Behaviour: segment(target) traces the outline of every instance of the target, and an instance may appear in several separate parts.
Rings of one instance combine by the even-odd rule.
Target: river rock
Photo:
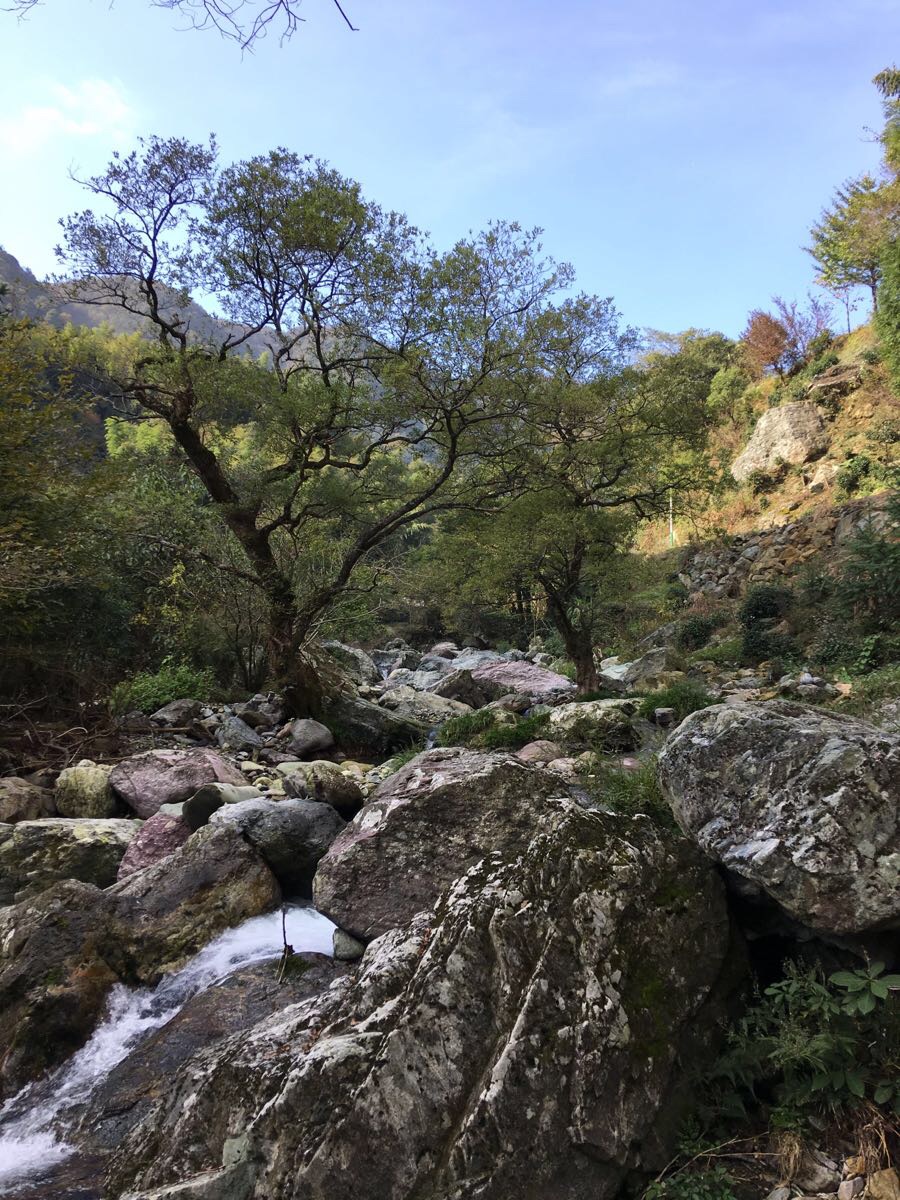
[[[279,764],[277,771],[283,777],[286,794],[293,797],[311,799],[331,806],[345,819],[350,819],[358,813],[364,802],[363,792],[356,780],[336,764],[326,760],[315,760],[309,763],[291,762]]]
[[[342,693],[331,698],[327,703],[325,718],[333,730],[344,751],[366,757],[383,758],[422,740],[428,733],[428,727],[407,719],[363,698]]]
[[[90,760],[83,760],[75,765],[60,772],[55,784],[55,801],[58,812],[64,817],[91,817],[100,818],[113,816],[117,810],[116,798],[109,783],[112,766],[97,764]]]
[[[316,998],[296,1004],[185,1065],[116,1154],[111,1194],[180,1183],[199,1186],[225,1165],[246,1170],[243,1200],[277,1196],[321,1200],[339,1197],[574,1200],[613,1200],[630,1171],[659,1171],[667,1160],[666,1128],[674,1125],[683,1088],[677,1063],[701,1056],[721,1010],[717,992],[729,961],[729,922],[721,884],[711,867],[685,841],[659,836],[648,820],[584,812],[571,802],[548,800],[540,823],[512,854],[491,854],[450,887],[435,908],[370,944],[354,981],[338,980]]]
[[[770,895],[794,920],[826,934],[853,934],[900,925],[900,737],[858,720],[783,701],[717,705],[690,715],[668,739],[659,761],[661,785],[683,830],[709,855],[752,889]]]
[[[649,691],[661,686],[676,667],[678,660],[674,650],[665,646],[656,648],[627,664],[621,678],[627,690]]]
[[[632,723],[632,718],[636,711],[635,702],[623,699],[603,699],[594,701],[568,702],[552,709],[549,715],[548,732],[554,737],[573,745],[587,745],[607,753],[631,750],[637,747],[638,739]]]
[[[526,661],[507,662],[502,660],[485,662],[481,665],[475,665],[472,671],[473,678],[478,682],[498,685],[506,693],[528,694],[532,703],[544,702],[575,691],[575,685],[566,677]],[[462,669],[469,664],[461,657],[454,662],[458,669]]]
[[[327,750],[334,746],[335,740],[330,730],[320,722],[310,718],[298,718],[290,723],[287,732],[288,745],[290,750],[300,756]]]
[[[241,772],[215,751],[198,748],[185,750],[169,749],[147,751],[123,760],[112,769],[109,781],[115,792],[138,815],[145,818],[151,816],[164,804],[179,803],[184,801],[206,783],[218,782],[240,785],[245,781]]]
[[[498,698],[504,691],[503,685],[484,681],[477,681],[470,670],[456,670],[442,676],[438,683],[431,690],[434,695],[461,702],[475,709],[480,708]]]
[[[213,814],[224,805],[235,804],[262,796],[260,789],[254,784],[208,783],[201,787],[182,804],[182,818],[193,831],[205,826]]]
[[[430,693],[417,691],[410,687],[400,686],[384,693],[379,700],[379,704],[390,709],[399,715],[417,723],[432,728],[440,725],[450,719],[471,713],[472,709],[469,705]]]
[[[225,717],[216,728],[215,737],[219,746],[231,750],[236,753],[243,752],[251,752],[264,746],[263,738],[248,724],[235,714]]]
[[[129,844],[118,868],[117,880],[122,880],[133,873],[160,861],[171,854],[189,838],[194,829],[179,815],[174,815],[161,810],[144,822],[136,835]]]
[[[184,698],[171,701],[150,715],[150,720],[153,724],[165,727],[181,727],[190,725],[192,721],[200,717],[204,706],[202,702],[188,698]]]
[[[344,644],[338,641],[325,641],[322,646],[328,653],[341,667],[345,675],[358,685],[372,684],[378,682],[381,677],[380,671],[370,656],[360,648]]]
[[[14,776],[0,779],[0,823],[8,824],[54,816],[56,812],[53,795],[48,789],[37,786],[21,778]]]
[[[754,472],[771,472],[781,462],[792,465],[799,465],[810,461],[828,448],[828,431],[817,407],[812,403],[796,402],[769,409],[760,416],[747,445],[731,465],[731,474],[737,482],[742,483]]]
[[[431,907],[442,890],[488,852],[515,855],[531,836],[545,810],[548,798],[566,793],[558,776],[526,764],[510,754],[491,754],[454,748],[433,750],[419,755],[379,785],[366,805],[338,837],[320,862],[312,891],[317,908],[356,938],[367,940],[408,921],[418,911]]]
[[[206,826],[191,837],[171,855],[114,885],[108,892],[114,902],[117,921],[129,929],[127,969],[131,980],[145,984],[155,982],[161,975],[176,968],[220,932],[249,918],[271,910],[281,902],[281,892],[275,877],[259,855],[234,828]]]
[[[564,756],[564,751],[557,743],[544,739],[540,739],[529,743],[519,749],[516,753],[516,757],[527,763],[547,764]]]
[[[142,823],[132,820],[46,818],[0,826],[0,904],[12,904],[37,894],[57,881],[73,879],[105,887],[115,882],[118,868],[129,843],[139,830]]]
[[[237,829],[251,845],[255,847],[287,893],[311,897],[313,876],[318,862],[346,824],[331,805],[306,799],[288,799],[280,801],[253,799],[223,807],[211,815],[210,823],[215,826],[226,825]]]

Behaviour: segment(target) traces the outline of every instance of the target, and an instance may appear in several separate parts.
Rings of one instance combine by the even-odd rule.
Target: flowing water
[[[17,1192],[25,1181],[44,1175],[75,1152],[65,1139],[66,1116],[86,1102],[100,1081],[152,1031],[168,1023],[188,1000],[225,979],[236,970],[282,953],[282,913],[278,911],[249,920],[215,939],[178,972],[163,979],[155,989],[134,990],[118,984],[110,994],[105,1018],[85,1045],[49,1077],[26,1086],[0,1108],[0,1196],[7,1195],[14,1184]],[[333,924],[313,908],[289,907],[286,916],[286,938],[295,951],[331,955]]]

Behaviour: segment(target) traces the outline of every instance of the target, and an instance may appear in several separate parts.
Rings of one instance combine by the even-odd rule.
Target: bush
[[[643,1200],[736,1200],[730,1177],[723,1167],[713,1167],[705,1170],[695,1168],[684,1170],[651,1184],[643,1194]]]
[[[673,830],[677,828],[670,808],[663,796],[658,783],[656,761],[642,762],[635,770],[605,765],[595,767],[586,783],[591,793],[615,812],[630,816],[641,814],[649,815],[657,824]]]
[[[896,630],[900,621],[900,494],[891,498],[887,510],[884,528],[878,529],[870,522],[859,532],[850,544],[850,551],[837,586],[838,601],[845,612],[856,617],[862,627],[876,632]]]
[[[745,629],[762,620],[783,618],[793,608],[794,596],[790,589],[773,585],[759,585],[749,589],[739,612],[740,623]]]
[[[212,672],[207,669],[197,669],[186,663],[165,658],[157,672],[142,672],[116,685],[109,696],[109,706],[114,715],[136,710],[149,714],[176,699],[188,698],[206,702],[214,697],[217,691],[217,686]]]
[[[466,746],[472,744],[476,736],[493,727],[495,723],[495,716],[496,710],[482,709],[450,719],[441,726],[437,738],[437,745],[444,747],[462,745]]]
[[[731,637],[713,646],[708,646],[694,653],[690,657],[691,661],[705,661],[712,662],[718,665],[737,665],[742,661],[743,645],[741,637]]]
[[[486,749],[517,749],[536,739],[545,729],[548,722],[548,714],[544,713],[525,718],[517,718],[515,723],[496,723],[497,710],[482,709],[473,713],[450,719],[439,730],[437,744],[442,747],[463,745],[471,748]]]
[[[677,720],[681,721],[691,713],[710,706],[717,702],[702,685],[690,680],[676,681],[667,687],[651,693],[643,698],[639,711],[641,716],[651,717],[656,708],[672,708],[675,712]]]
[[[766,659],[793,659],[799,653],[796,644],[790,635],[772,630],[773,623],[783,618],[793,607],[795,595],[788,589],[772,585],[759,585],[748,591],[739,614],[739,620],[743,627],[742,650],[742,660],[753,664]]]
[[[696,650],[706,645],[715,629],[722,625],[724,618],[720,615],[694,615],[686,618],[678,624],[675,634],[675,643],[681,650]]]
[[[854,680],[852,693],[836,703],[838,710],[851,715],[867,715],[885,701],[900,699],[900,663],[895,663],[869,673],[859,680]]]

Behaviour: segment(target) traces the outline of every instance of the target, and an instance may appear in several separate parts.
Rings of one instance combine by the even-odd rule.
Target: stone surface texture
[[[852,718],[825,714],[821,710],[783,701],[717,705],[689,716],[668,739],[659,761],[660,783],[681,827],[703,850],[735,876],[770,896],[796,921],[827,934],[855,934],[900,924],[900,737]]]
[[[152,815],[164,804],[181,803],[206,783],[219,782],[240,785],[245,782],[241,772],[215,751],[199,748],[182,750],[172,749],[152,750],[127,758],[115,766],[110,775],[110,785],[120,797],[138,816],[146,818]]]

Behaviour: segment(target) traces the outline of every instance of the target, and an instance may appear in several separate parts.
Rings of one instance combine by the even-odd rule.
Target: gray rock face
[[[333,728],[337,739],[345,751],[368,756],[383,757],[417,742],[428,732],[426,727],[402,717],[359,697],[343,694],[332,699],[329,704],[326,719]]]
[[[0,778],[0,823],[13,823],[26,820],[34,820],[55,815],[56,811],[52,793],[48,790],[17,777]]]
[[[334,738],[330,730],[320,722],[309,718],[299,718],[290,723],[288,734],[288,743],[290,750],[300,756],[330,749],[334,744]]]
[[[141,817],[150,817],[163,805],[183,802],[206,783],[219,782],[240,785],[244,783],[244,778],[239,770],[214,751],[205,749],[175,750],[149,750],[124,760],[115,766],[110,775],[110,785],[123,801]]]
[[[224,929],[275,907],[280,901],[279,884],[256,852],[232,829],[205,829],[167,858],[102,891],[92,885],[69,880],[0,913],[0,1088],[11,1091],[62,1060],[85,1041],[102,1013],[107,994],[114,983],[153,985],[161,975],[176,968]]]
[[[169,856],[185,842],[194,830],[180,817],[161,811],[146,820],[136,835],[130,842],[118,869],[117,879],[121,880],[134,873],[156,863]]]
[[[0,904],[11,904],[36,895],[58,881],[74,879],[103,888],[115,882],[119,865],[130,842],[140,830],[141,822],[132,820],[47,818],[0,826]]]
[[[751,887],[769,894],[792,918],[827,934],[852,934],[900,924],[900,737],[861,722],[781,700],[755,704],[718,705],[693,714],[669,737],[659,761],[661,785],[683,830],[708,854]]]
[[[186,726],[199,717],[204,706],[200,701],[187,698],[172,701],[153,713],[149,718],[154,724],[166,727],[173,727]]]
[[[429,728],[439,726],[449,719],[470,713],[473,709],[467,704],[430,693],[417,691],[411,687],[400,686],[384,693],[378,702],[381,706],[389,708],[396,714]]]
[[[503,685],[476,681],[473,676],[471,670],[458,670],[442,676],[439,682],[431,689],[434,695],[459,701],[473,708],[481,708],[503,694]]]
[[[259,734],[248,724],[238,716],[232,715],[225,718],[216,730],[216,741],[221,747],[230,749],[235,752],[246,751],[251,752],[262,747],[264,743]]]
[[[516,757],[527,763],[539,763],[546,764],[563,757],[564,751],[557,743],[544,739],[539,739],[524,746],[516,752]]]
[[[779,461],[793,465],[806,463],[826,450],[828,445],[828,431],[816,405],[805,402],[797,402],[766,410],[759,419],[747,445],[731,466],[731,474],[737,482],[742,483],[755,471],[769,472],[776,467]]]
[[[280,801],[257,799],[226,806],[211,815],[210,824],[214,826],[229,826],[238,830],[259,853],[287,893],[311,897],[313,876],[318,862],[346,824],[331,805],[304,799],[288,799]]]
[[[109,784],[109,777],[113,767],[106,765],[99,765],[90,760],[82,761],[61,771],[55,784],[55,802],[60,815],[67,817],[91,817],[100,818],[113,816],[116,811],[116,799]]]
[[[513,857],[526,844],[545,813],[548,798],[566,793],[559,777],[524,763],[514,756],[457,749],[441,749],[422,753],[382,783],[352,822],[341,833],[319,865],[314,882],[314,900],[318,909],[355,937],[367,940],[408,921],[415,913],[432,906],[440,893],[456,878],[491,850]]]
[[[439,1197],[443,1200],[612,1200],[629,1168],[659,1169],[666,1151],[659,1112],[677,1109],[677,1054],[692,1056],[711,1029],[715,989],[729,955],[729,927],[722,887],[711,868],[684,841],[659,838],[648,821],[583,812],[570,802],[549,802],[542,825],[511,860],[492,854],[451,887],[435,909],[370,944],[354,981],[340,980],[319,997],[295,1005],[186,1064],[117,1154],[112,1194],[175,1183],[197,1187],[225,1162],[247,1170],[242,1200]]]
[[[311,799],[331,806],[345,819],[350,819],[358,813],[364,802],[364,796],[361,788],[354,778],[335,764],[324,760],[306,763],[283,763],[276,769],[283,778],[286,795],[300,799]]]
[[[637,735],[631,723],[637,707],[632,700],[605,699],[593,701],[570,702],[551,709],[548,732],[553,737],[573,745],[585,745],[597,747],[608,753],[623,751],[635,748],[637,744]]]
[[[576,690],[575,685],[565,677],[526,661],[509,662],[505,661],[489,661],[472,669],[473,678],[478,682],[498,685],[507,693],[519,693],[528,695],[535,704]],[[463,662],[462,657],[455,662],[462,670]]]
[[[338,663],[346,675],[357,685],[372,684],[378,681],[381,676],[378,668],[368,654],[360,648],[344,644],[337,641],[328,641],[323,643],[323,647]]]
[[[225,805],[231,805],[260,797],[262,793],[255,785],[244,783],[240,785],[228,783],[208,783],[201,787],[183,803],[181,814],[185,823],[194,831],[206,825],[212,814]]]

